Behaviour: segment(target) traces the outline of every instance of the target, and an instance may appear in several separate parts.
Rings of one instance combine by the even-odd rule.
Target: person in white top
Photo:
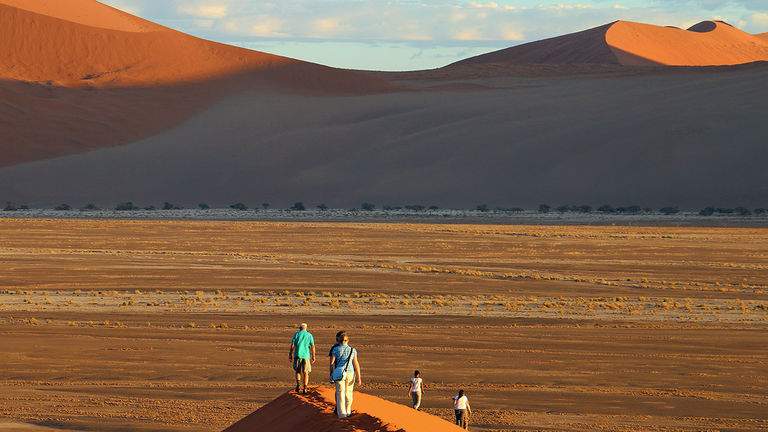
[[[422,396],[424,387],[423,386],[423,381],[418,370],[414,370],[414,377],[410,381],[409,395],[411,396],[412,401],[414,409],[418,410],[421,404]]]
[[[468,428],[469,419],[471,415],[471,408],[467,398],[464,394],[464,390],[460,390],[458,395],[453,398],[454,403],[455,417],[456,418],[455,423],[464,429]]]

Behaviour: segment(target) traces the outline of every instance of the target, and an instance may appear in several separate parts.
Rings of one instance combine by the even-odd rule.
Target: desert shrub
[[[397,206],[385,205],[382,207],[384,211],[399,210],[403,208],[401,206]]]
[[[362,210],[367,211],[372,211],[375,209],[375,205],[371,203],[366,202],[362,202],[360,207]]]
[[[248,207],[244,204],[240,202],[238,202],[236,203],[229,206],[229,207],[235,210],[244,211],[248,209]]]
[[[72,208],[69,204],[63,203],[55,207],[55,210],[60,211],[68,211],[72,209]]]
[[[576,211],[583,213],[591,213],[593,209],[592,208],[591,206],[587,205],[583,205],[579,206],[575,206],[573,209]]]
[[[261,205],[265,210],[269,208],[270,207],[270,203],[265,202],[264,201]]]
[[[326,204],[322,203],[316,206],[320,211],[325,211],[329,208],[328,207]]]
[[[762,215],[767,213],[768,211],[767,209],[763,208],[757,208],[753,210],[753,213],[756,215]]]
[[[438,210],[439,208],[439,207],[435,205],[431,205],[427,208],[430,210]]]
[[[10,202],[6,202],[6,206],[4,207],[4,211],[14,211],[18,210],[18,207],[14,204]]]
[[[210,209],[210,206],[206,203],[200,203],[199,205],[198,203],[198,208],[202,210],[206,210]]]
[[[151,205],[144,207],[143,210],[152,211],[157,210],[157,206],[156,208],[154,205]]]
[[[556,211],[560,213],[570,212],[571,210],[571,206],[569,205],[561,205],[556,208]]]
[[[305,209],[305,207],[303,203],[301,202],[296,202],[290,208],[290,210],[299,211],[304,211]]]
[[[411,204],[413,205],[405,205],[405,209],[413,211],[423,211],[425,208],[425,206],[421,205],[415,205]]]
[[[115,208],[116,211],[124,211],[137,210],[140,208],[132,203],[134,202],[123,202],[118,204],[117,204]]]
[[[598,212],[605,213],[613,213],[616,211],[615,208],[609,205],[601,205],[597,210]]]
[[[548,213],[551,209],[551,207],[549,205],[545,204],[540,204],[538,207],[538,211],[541,213]]]
[[[622,213],[632,214],[636,214],[641,213],[642,209],[641,207],[636,205],[631,205],[633,206],[621,207],[617,208],[615,212]]]
[[[716,212],[722,214],[730,214],[734,213],[734,209],[732,208],[716,208]]]
[[[163,205],[163,210],[178,210],[183,209],[183,207],[179,205],[168,202],[165,202]]]
[[[679,213],[679,209],[676,207],[664,207],[660,209],[659,212],[666,215],[670,215]]]
[[[713,215],[716,211],[715,208],[711,207],[707,207],[699,211],[699,215],[702,216],[709,216]]]
[[[524,209],[516,207],[508,208],[501,207],[497,207],[496,209],[497,211],[508,212],[520,212],[524,211]]]
[[[79,209],[82,211],[88,211],[95,210],[99,210],[99,208],[95,205],[93,203],[89,203],[87,204],[81,208]]]
[[[748,209],[744,207],[739,206],[734,209],[735,212],[742,216],[747,216],[752,214],[751,210]]]
[[[485,212],[489,211],[487,204],[480,204],[476,206],[476,210],[481,212]]]

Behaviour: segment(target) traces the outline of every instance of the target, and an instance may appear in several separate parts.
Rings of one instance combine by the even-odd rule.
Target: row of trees
[[[677,214],[681,211],[676,207],[669,206],[660,208],[656,212],[652,208],[635,205],[623,207],[615,207],[608,205],[603,205],[595,209],[589,205],[561,205],[554,208],[547,204],[539,204],[538,213],[548,213],[552,212],[565,213],[591,213],[595,212],[603,214],[642,214],[659,213],[667,215]],[[742,206],[733,208],[717,207],[706,207],[697,213],[702,216],[723,215],[736,215],[743,216],[768,214],[768,209],[764,208],[751,209]],[[129,201],[119,203],[113,209],[117,211],[148,210],[179,210],[185,207],[166,201],[160,208],[153,205],[141,207]],[[414,204],[401,206],[384,205],[380,208],[385,211],[395,211],[403,209],[418,212],[428,210],[439,210],[438,206],[433,205],[429,206]],[[493,209],[486,204],[478,204],[474,210],[481,212],[523,212],[524,208],[514,207],[497,207]],[[6,202],[5,211],[28,210],[30,206],[24,205],[17,205],[11,202]],[[374,203],[364,202],[360,206],[361,211],[373,211],[378,208]],[[306,211],[307,209],[303,202],[296,202],[287,210],[296,211]],[[241,202],[229,205],[229,208],[242,211],[249,210],[249,207]],[[98,206],[90,203],[78,209],[82,211],[101,210]],[[55,207],[55,210],[64,211],[75,210],[68,204],[64,203]],[[326,204],[322,203],[315,206],[318,210],[324,211],[330,209]],[[207,203],[200,203],[197,207],[203,211],[211,208]],[[259,207],[265,210],[270,209],[270,204],[265,202]],[[359,211],[356,207],[350,211]]]

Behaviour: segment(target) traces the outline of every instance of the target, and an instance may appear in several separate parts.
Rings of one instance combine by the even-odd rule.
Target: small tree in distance
[[[676,207],[664,207],[659,210],[659,212],[665,215],[670,215],[679,213],[679,209]]]
[[[231,208],[236,210],[243,211],[248,210],[248,207],[244,204],[240,202],[228,206]]]
[[[538,208],[538,211],[541,213],[547,213],[549,212],[551,208],[549,205],[545,204],[540,204]]]
[[[320,204],[316,206],[319,210],[324,211],[328,209],[328,206],[323,203]]]
[[[197,206],[202,210],[206,210],[210,209],[210,206],[206,203],[201,203]]]
[[[305,207],[303,203],[301,202],[297,202],[292,206],[291,205],[290,210],[300,211],[304,211],[305,209]]]
[[[266,210],[270,207],[270,203],[264,202],[260,205]]]
[[[489,211],[488,205],[486,204],[480,204],[476,206],[476,210],[481,212],[485,212]]]
[[[72,207],[68,204],[64,203],[55,207],[55,210],[60,211],[68,211],[72,209]]]
[[[363,210],[368,211],[372,211],[375,209],[375,205],[371,203],[365,202],[363,202],[360,207]]]

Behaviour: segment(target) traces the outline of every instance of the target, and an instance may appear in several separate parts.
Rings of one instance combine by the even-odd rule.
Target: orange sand
[[[246,91],[335,94],[360,94],[387,90],[391,86],[379,78],[203,40],[160,26],[106,6],[93,0],[0,0],[0,91],[4,96],[0,109],[0,136],[11,137],[0,141],[0,167],[128,143],[170,128],[220,99],[236,92]]]
[[[620,21],[609,28],[605,37],[608,44],[613,50],[622,65],[652,65],[656,64],[686,66],[732,65],[760,61],[768,61],[768,42],[722,22],[705,21],[694,26],[687,30]]]
[[[619,21],[584,31],[513,47],[464,60],[457,64],[499,63],[574,64],[617,64],[631,66],[661,65],[692,66],[732,65],[768,60],[768,38],[765,34],[751,35],[722,22],[704,21],[687,30],[623,21]]]
[[[353,415],[345,419],[338,419],[334,413],[335,402],[333,389],[326,387],[318,387],[305,396],[290,392],[285,393],[274,400],[226,429],[224,432],[248,432],[255,431],[288,432],[304,430],[318,432],[361,432],[366,431],[389,432],[416,432],[433,431],[448,432],[465,430],[438,417],[358,391],[354,393]]]

